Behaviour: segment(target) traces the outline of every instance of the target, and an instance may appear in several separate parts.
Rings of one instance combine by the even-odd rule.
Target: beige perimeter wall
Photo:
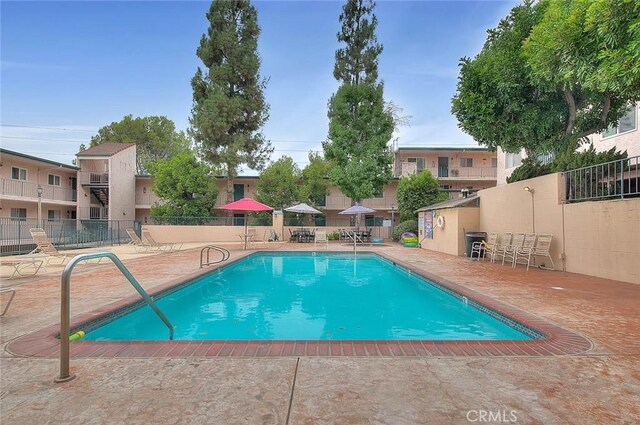
[[[564,181],[562,175],[558,173],[480,191],[480,227],[481,231],[552,233],[553,237],[551,253],[557,269],[583,274],[636,283],[640,283],[640,198],[585,202],[570,204],[562,203]],[[527,186],[534,190],[533,195],[523,189]]]
[[[143,229],[149,230],[153,238],[159,243],[180,242],[226,242],[241,243],[240,235],[244,233],[244,226],[182,226],[160,225],[142,225]],[[272,228],[271,226],[252,226],[259,240],[269,235]]]

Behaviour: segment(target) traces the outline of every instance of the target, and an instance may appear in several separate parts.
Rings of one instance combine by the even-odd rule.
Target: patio
[[[24,358],[13,355],[5,349],[13,339],[59,322],[60,268],[52,268],[37,277],[2,281],[2,287],[15,287],[18,292],[1,326],[1,419],[3,423],[185,423],[309,424],[351,423],[428,424],[477,422],[481,410],[507,416],[513,411],[519,424],[638,422],[640,418],[640,319],[637,308],[640,292],[638,285],[560,272],[514,270],[497,264],[469,262],[465,258],[395,246],[366,248],[383,251],[387,255],[538,316],[591,339],[595,348],[579,356],[517,357],[507,356],[443,357],[349,357],[331,356],[301,357],[282,351],[274,357],[254,358],[248,350],[243,357],[207,357],[198,351],[198,345],[183,347],[177,357],[143,358],[123,350],[120,357],[72,358],[71,367],[77,378],[66,384],[53,384],[58,365],[57,359]],[[79,266],[72,280],[72,318],[136,293],[111,264]],[[198,270],[198,250],[194,243],[176,254],[123,254],[126,265],[147,290]],[[278,250],[314,250],[307,244],[273,244]],[[237,244],[231,252],[232,259],[245,254]],[[334,242],[331,250],[353,249]],[[130,247],[114,247],[117,255]]]

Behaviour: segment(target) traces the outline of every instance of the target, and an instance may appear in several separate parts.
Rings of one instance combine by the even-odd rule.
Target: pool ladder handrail
[[[57,383],[66,382],[75,378],[75,374],[70,374],[69,369],[69,344],[70,322],[70,282],[71,274],[74,268],[79,262],[99,258],[109,258],[118,268],[136,290],[140,294],[147,305],[149,305],[169,329],[169,337],[172,341],[174,334],[174,327],[168,319],[121,261],[113,252],[97,252],[93,253],[81,254],[71,259],[62,273],[61,282],[61,319],[60,342],[60,375],[53,380]]]
[[[204,247],[203,247],[200,253],[200,268],[204,268],[202,267],[220,263],[225,261],[230,258],[230,253],[227,249],[214,245],[209,245]],[[222,259],[218,261],[210,262],[210,250],[219,251],[222,255]],[[206,251],[206,264],[203,260],[203,256]]]

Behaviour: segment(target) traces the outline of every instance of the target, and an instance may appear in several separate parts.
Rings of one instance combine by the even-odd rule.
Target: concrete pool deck
[[[588,423],[636,423],[640,421],[640,286],[568,273],[517,269],[421,250],[390,246],[372,248],[457,284],[516,307],[588,338],[595,345],[586,354],[536,357],[490,356],[462,357],[331,357],[213,358],[188,354],[169,358],[120,357],[71,358],[71,368],[78,378],[65,384],[52,383],[58,372],[58,360],[15,356],[7,350],[7,344],[17,338],[59,322],[60,268],[50,268],[41,276],[2,281],[2,287],[17,289],[12,305],[1,321],[0,337],[3,347],[0,357],[0,422],[21,424],[50,423],[82,423],[287,424],[412,424],[467,423],[480,422],[481,415],[521,424]],[[80,266],[72,279],[72,318],[136,293],[111,264]],[[199,250],[193,248],[170,254],[134,254],[129,246],[113,248],[144,287],[150,290],[198,269]],[[277,249],[314,249],[308,245],[280,244]],[[232,258],[246,253],[234,247]],[[334,243],[330,250],[351,249]]]

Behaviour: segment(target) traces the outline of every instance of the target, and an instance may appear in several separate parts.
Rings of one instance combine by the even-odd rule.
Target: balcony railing
[[[81,171],[79,174],[80,184],[105,185],[109,185],[109,173],[103,172],[104,173],[89,171]]]
[[[0,194],[7,196],[11,196],[27,198],[37,200],[38,196],[37,194],[38,184],[19,180],[7,179],[0,179]],[[75,202],[77,199],[77,191],[73,189],[65,188],[58,186],[40,185],[42,189],[42,201],[64,201]]]
[[[138,205],[150,206],[161,201],[162,198],[161,198],[156,195],[152,193],[147,193],[145,194],[136,194],[135,200],[135,204]]]
[[[640,197],[640,156],[627,158],[564,172],[565,182],[565,198],[567,202],[633,197]]]
[[[77,208],[77,215],[78,219],[83,219],[83,220],[87,219],[96,220],[108,220],[108,207],[96,206],[92,206],[90,207]]]
[[[451,167],[441,166],[436,168],[432,167],[427,168],[434,177],[452,179],[495,179],[497,175],[497,169],[492,167]],[[396,173],[396,177],[404,177],[422,171],[422,169],[418,170],[416,163],[402,162],[397,165],[395,171]]]

